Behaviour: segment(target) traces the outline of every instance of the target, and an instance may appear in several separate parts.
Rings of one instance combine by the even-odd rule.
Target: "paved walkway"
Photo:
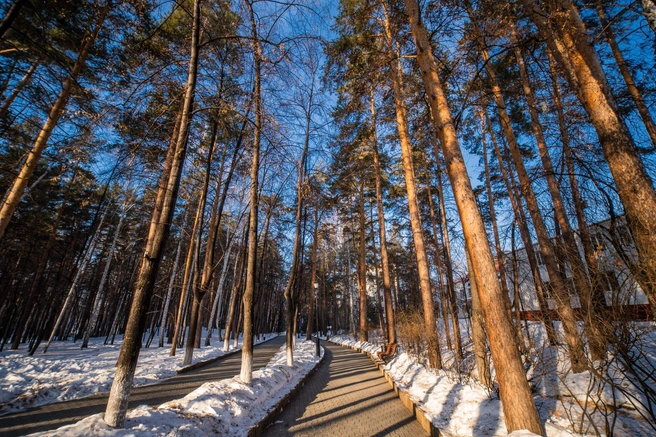
[[[20,412],[0,417],[0,436],[5,437],[17,436],[54,429],[69,424],[74,423],[90,415],[103,412],[106,406],[108,395],[104,394],[68,401],[45,405]],[[165,402],[183,397],[206,382],[231,378],[239,373],[241,365],[241,353],[237,353],[230,356],[194,370],[171,378],[156,384],[134,388],[131,394],[129,408],[133,408],[143,404],[152,405],[159,405]],[[285,342],[285,336],[283,335],[254,347],[254,369],[265,366],[271,358]]]
[[[349,436],[426,436],[427,434],[398,398],[367,356],[330,343],[322,342],[327,354],[320,368],[307,382],[283,411],[275,423],[266,429],[264,435],[273,437],[284,436],[342,437]]]

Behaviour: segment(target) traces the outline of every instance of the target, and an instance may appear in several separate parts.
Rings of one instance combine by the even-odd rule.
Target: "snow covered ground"
[[[480,384],[473,378],[450,371],[428,369],[418,362],[416,358],[401,350],[399,354],[385,366],[385,370],[431,419],[434,425],[447,436],[504,436],[508,434],[504,424],[502,406],[498,396]],[[532,367],[529,372],[529,377],[536,390],[535,401],[548,437],[577,436],[576,430],[586,435],[596,435],[595,427],[601,435],[605,434],[605,420],[614,421],[612,429],[615,436],[654,436],[654,430],[636,409],[622,408],[593,408],[600,405],[599,399],[613,396],[613,391],[595,390],[590,372],[585,372],[575,375],[567,374],[558,378],[555,372],[541,374]],[[357,341],[351,336],[340,335],[331,337],[331,341],[364,350],[373,354],[381,350],[381,345]],[[616,393],[617,407],[628,407]],[[555,351],[558,364],[566,361]],[[513,433],[512,436],[524,436],[532,434]],[[590,425],[591,417],[596,425]],[[646,343],[655,344],[652,339]],[[638,391],[631,391],[636,396]]]
[[[24,348],[14,351],[4,351],[0,353],[0,414],[19,411],[32,407],[65,400],[79,398],[99,393],[109,392],[115,372],[115,366],[122,341],[122,336],[112,345],[104,345],[104,337],[90,339],[89,348],[80,350],[80,342],[53,342],[45,355],[39,349],[33,357],[28,356]],[[150,348],[141,350],[134,382],[135,386],[150,384],[176,375],[178,370],[182,368],[182,349],[178,349],[178,354],[174,357],[169,356],[170,345],[158,349],[156,339]],[[221,342],[215,336],[212,340],[212,346],[195,350],[193,359],[195,363],[224,355]],[[265,339],[271,339],[275,334],[266,334]],[[241,348],[241,339],[236,349]],[[231,347],[230,351],[236,350]]]
[[[128,412],[124,429],[114,429],[105,424],[101,414],[91,416],[75,424],[63,427],[58,430],[35,434],[31,436],[57,436],[61,437],[84,436],[102,437],[107,436],[207,436],[211,435],[232,436],[246,436],[250,427],[259,423],[274,406],[299,383],[308,372],[318,364],[320,358],[315,356],[315,343],[310,341],[298,342],[294,354],[294,368],[287,367],[284,345],[265,367],[253,372],[253,379],[251,387],[241,383],[238,376],[232,378],[205,384],[183,398],[165,403],[158,408],[142,406]]]

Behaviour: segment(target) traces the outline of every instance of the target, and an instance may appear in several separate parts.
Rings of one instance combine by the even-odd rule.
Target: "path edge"
[[[372,354],[359,348],[348,346],[328,340],[327,341],[336,345],[356,351],[368,356],[375,366],[381,373],[403,404],[406,407],[419,423],[422,428],[427,432],[430,437],[447,437],[448,435],[439,430],[432,422],[431,420],[421,408],[421,407],[414,402],[409,394],[398,386],[393,377],[386,372],[385,367],[385,363],[380,361]]]
[[[296,385],[293,389],[289,392],[274,406],[272,408],[260,422],[250,428],[247,434],[248,437],[258,437],[262,435],[264,430],[271,424],[272,424],[282,411],[286,405],[290,403],[298,392],[304,386],[307,381],[319,368],[323,364],[325,356],[325,349],[322,347],[323,353],[315,365]]]
[[[183,374],[215,362],[241,352],[242,348],[238,348],[228,352],[222,355],[198,362],[182,368],[177,370],[177,374]],[[280,336],[280,334],[253,345],[257,346],[268,342]],[[164,379],[156,381],[159,382],[164,381]]]

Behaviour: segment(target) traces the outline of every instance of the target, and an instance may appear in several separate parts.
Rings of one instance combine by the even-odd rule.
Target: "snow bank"
[[[508,436],[504,421],[502,406],[498,396],[471,378],[466,378],[449,371],[429,369],[418,363],[416,359],[401,351],[384,368],[402,390],[409,394],[414,403],[425,412],[434,425],[445,435],[458,436]],[[566,437],[583,435],[574,432],[571,423],[581,421],[582,410],[576,402],[550,397],[539,393],[534,397],[547,437]],[[650,435],[651,429],[648,424],[633,417],[627,412],[616,412],[617,425],[614,430],[616,436],[628,436]],[[373,354],[380,350],[380,346],[365,342],[358,342],[349,336],[340,335],[331,337],[330,341],[351,347],[357,348]],[[522,437],[532,435],[524,431],[515,431],[512,436]],[[594,429],[588,427],[584,431],[594,435]],[[582,380],[586,377],[580,376]]]
[[[315,342],[306,341],[297,343],[294,354],[295,362],[293,368],[287,367],[284,345],[265,367],[253,372],[252,386],[243,385],[238,376],[232,378],[205,384],[183,398],[165,403],[158,408],[142,406],[128,412],[124,429],[114,429],[105,424],[101,414],[96,414],[71,425],[47,432],[32,434],[32,436],[59,436],[63,437],[82,436],[102,437],[107,436],[199,436],[221,435],[226,436],[244,436],[252,426],[258,424],[277,403],[298,384],[303,377],[318,364],[320,358],[315,356]]]
[[[84,397],[99,393],[109,392],[115,372],[115,368],[122,341],[122,335],[114,345],[104,345],[104,337],[90,339],[88,349],[80,350],[80,342],[53,342],[47,354],[43,354],[40,349],[31,357],[27,355],[25,350],[5,351],[0,353],[0,414],[19,411],[29,408],[50,403]],[[160,348],[152,346],[141,350],[137,369],[134,380],[134,386],[150,384],[176,375],[182,367],[182,355],[169,357],[170,346]],[[222,348],[223,343],[215,338],[212,346],[194,350],[193,364],[224,355]],[[267,334],[264,338],[269,339],[276,334]],[[241,340],[237,348],[241,348]]]

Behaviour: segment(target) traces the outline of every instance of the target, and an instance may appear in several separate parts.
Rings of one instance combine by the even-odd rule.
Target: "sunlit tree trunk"
[[[485,178],[485,185],[488,198],[488,202],[490,213],[490,220],[494,239],[497,258],[497,263],[499,274],[499,278],[505,298],[509,296],[509,291],[507,283],[507,277],[504,252],[501,247],[501,242],[498,230],[495,205],[494,194],[491,187],[491,180],[486,138],[485,119],[484,111],[479,112],[481,127],[481,139]],[[522,350],[524,349],[524,343],[520,324],[516,321],[516,327],[519,343]],[[509,298],[508,299],[508,311],[510,312]]]
[[[255,117],[254,136],[250,177],[250,195],[249,238],[245,288],[243,298],[244,327],[243,334],[242,357],[240,375],[241,381],[250,385],[252,380],[253,343],[253,307],[255,288],[257,256],[257,238],[259,197],[258,196],[258,183],[260,160],[261,133],[263,125],[262,116],[261,91],[261,70],[262,56],[253,7],[252,3],[247,1],[252,29],[252,44],[255,67],[254,98],[254,107]]]
[[[487,350],[487,338],[485,330],[483,313],[478,295],[478,290],[475,278],[475,275],[470,274],[469,279],[472,304],[472,336],[474,347],[474,352],[478,377],[479,382],[486,387],[493,388],[493,382],[491,377],[490,362]],[[469,272],[473,272],[470,256],[466,253]]]
[[[558,342],[545,293],[544,286],[540,273],[539,265],[536,257],[528,226],[528,222],[522,206],[520,197],[517,193],[514,178],[511,177],[511,170],[507,170],[505,165],[512,169],[511,165],[504,160],[489,118],[486,112],[485,116],[488,132],[492,140],[499,167],[509,198],[515,216],[515,220],[520,231],[520,236],[524,245],[536,292],[539,307],[547,334],[547,338],[550,345],[557,345]]]
[[[419,6],[416,0],[404,0],[417,52],[416,59],[422,74],[423,81],[428,98],[435,128],[441,144],[456,202],[462,223],[467,251],[471,257],[472,268],[476,283],[480,285],[477,290],[483,312],[498,380],[500,396],[503,406],[506,426],[509,432],[525,429],[538,434],[543,434],[542,426],[524,370],[517,344],[513,325],[507,314],[503,300],[503,292],[498,282],[494,263],[485,228],[468,175],[445,94],[440,80],[437,74],[438,68],[435,61],[427,31],[422,22]]]
[[[412,153],[412,149],[407,118],[407,110],[405,102],[405,93],[403,89],[403,80],[400,60],[396,55],[393,44],[394,40],[391,31],[391,27],[388,16],[384,22],[387,41],[387,51],[391,73],[391,79],[393,84],[397,129],[401,146],[402,158],[406,187],[406,192],[417,265],[426,333],[428,359],[430,367],[440,369],[442,368],[442,361],[434,308],[434,304],[430,281],[430,276],[423,232],[423,227],[419,210]],[[384,10],[387,17],[387,10],[384,6]]]
[[[195,0],[193,7],[193,22],[191,34],[191,44],[189,70],[178,136],[175,147],[175,154],[167,184],[160,187],[152,217],[145,250],[137,280],[124,337],[117,364],[117,368],[104,417],[106,423],[114,427],[123,427],[141,344],[141,336],[146,320],[146,314],[163,254],[163,249],[167,240],[173,215],[183,168],[194,99],[198,62],[198,48],[200,28],[200,0]]]

